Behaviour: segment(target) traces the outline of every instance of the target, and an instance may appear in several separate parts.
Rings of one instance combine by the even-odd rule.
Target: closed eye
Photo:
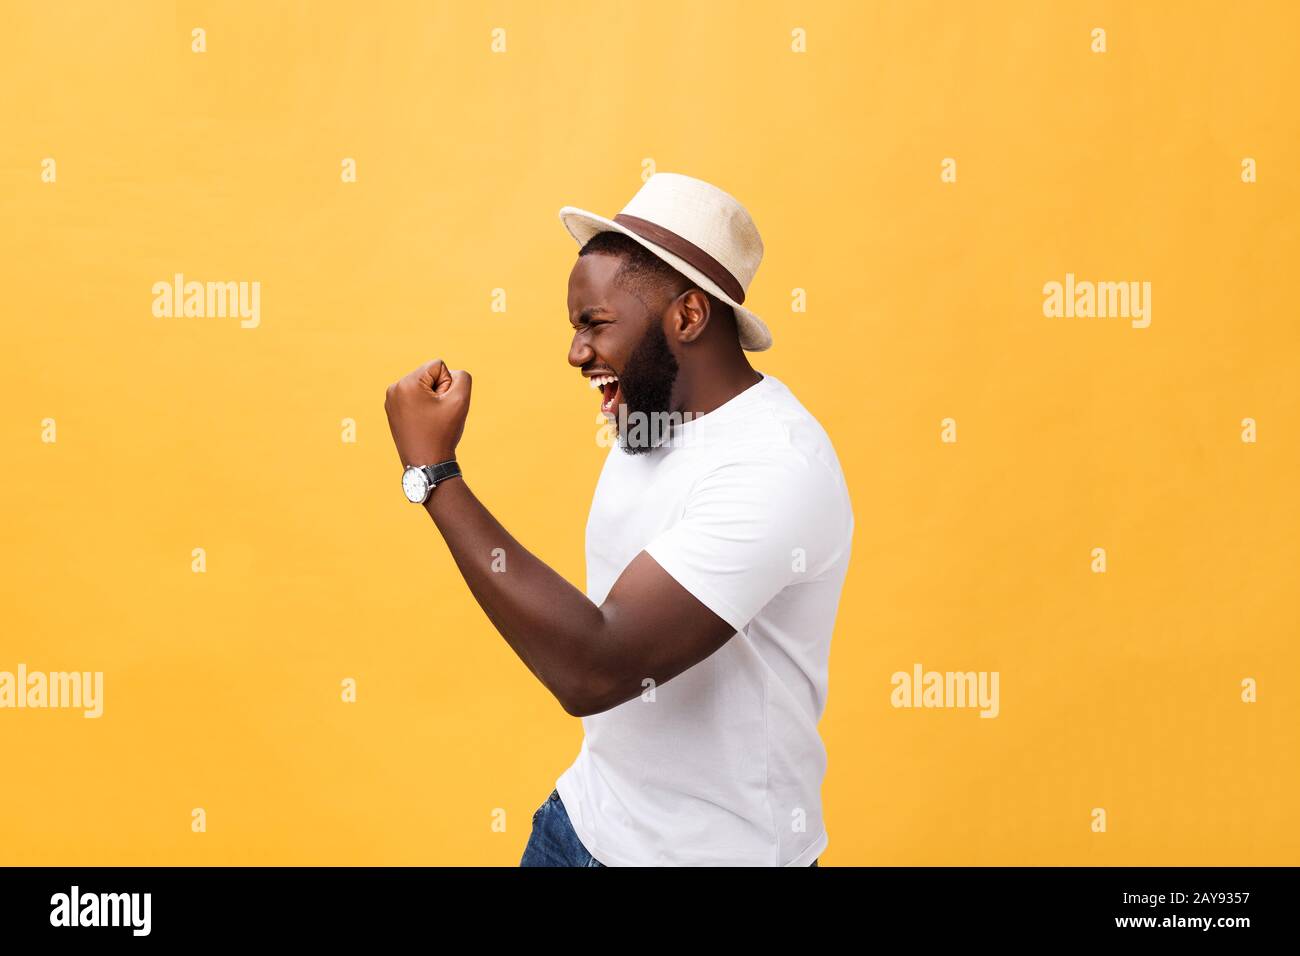
[[[599,306],[588,306],[579,312],[576,323],[571,319],[571,324],[576,332],[580,328],[589,327],[596,324],[606,324],[605,320],[598,320],[593,323],[593,317],[603,314],[611,314],[609,309]]]

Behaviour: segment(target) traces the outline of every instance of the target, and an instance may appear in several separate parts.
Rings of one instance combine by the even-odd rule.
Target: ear
[[[705,332],[711,317],[711,309],[709,299],[703,291],[697,288],[691,288],[679,295],[670,306],[670,315],[678,342],[687,343],[695,341]]]

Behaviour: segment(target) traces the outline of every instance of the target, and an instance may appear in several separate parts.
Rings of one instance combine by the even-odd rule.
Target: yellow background
[[[566,279],[578,249],[556,218],[566,202],[612,216],[639,187],[647,167],[702,177],[733,193],[753,212],[767,249],[748,301],[772,326],[776,347],[751,359],[787,383],[829,430],[851,484],[858,529],[831,657],[824,864],[1300,864],[1296,474],[1300,473],[1295,272],[1298,200],[1296,8],[1288,3],[289,3],[8,3],[0,11],[0,254],[6,346],[0,378],[4,548],[0,669],[104,670],[105,713],[0,710],[0,864],[517,864],[536,808],[577,753],[582,733],[497,635],[468,592],[427,514],[405,502],[382,407],[385,385],[434,356],[474,373],[474,401],[459,455],[473,490],[521,542],[581,588],[586,511],[605,450],[596,444],[596,400],[567,362]],[[929,670],[999,670],[1002,714],[891,708],[889,675],[919,662]],[[1071,271],[1081,279],[1152,282],[1152,324],[1042,317],[1042,285]],[[152,284],[179,272],[198,281],[260,281],[262,322],[152,317]],[[1107,548],[1109,572],[1090,572],[1091,548]],[[358,679],[358,703],[340,702],[342,678]],[[358,183],[340,182],[341,158],[357,159]],[[942,158],[958,160],[958,182],[940,183]],[[1244,677],[1258,680],[1259,703],[1240,702]],[[1091,808],[1107,809],[1108,833],[1091,832]],[[1258,421],[1259,443],[1240,441],[1242,418]],[[191,53],[191,28],[207,29],[207,53]],[[207,549],[208,573],[191,573],[192,548]],[[1258,183],[1240,181],[1244,156],[1258,160]],[[957,444],[939,442],[944,417],[957,420]],[[1090,52],[1092,28],[1106,28],[1108,52]],[[490,52],[492,28],[506,28],[507,53]],[[206,808],[208,832],[190,832],[193,807]],[[57,420],[57,444],[39,440],[44,417]],[[807,289],[808,312],[791,312],[792,289]],[[40,182],[43,158],[57,160],[57,183]],[[339,440],[346,417],[359,423],[356,445]],[[508,312],[490,311],[492,289],[506,289]],[[807,30],[807,53],[790,52],[794,28]]]

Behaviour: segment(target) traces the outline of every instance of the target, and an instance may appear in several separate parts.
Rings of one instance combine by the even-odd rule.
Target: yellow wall
[[[1294,864],[1300,861],[1297,797],[1298,338],[1294,286],[1298,194],[1296,7],[1286,3],[407,3],[49,3],[9,1],[0,15],[0,263],[5,339],[0,378],[4,489],[0,668],[104,671],[104,713],[0,709],[0,863],[517,864],[534,811],[577,752],[582,733],[496,634],[463,584],[430,519],[404,501],[382,406],[385,385],[434,356],[474,373],[474,402],[459,454],[473,489],[518,539],[581,588],[585,515],[601,460],[595,398],[567,363],[566,279],[577,249],[555,214],[567,202],[612,216],[653,168],[704,177],[742,199],[767,243],[749,302],[771,324],[777,345],[753,361],[788,384],[829,430],[851,483],[858,530],[831,660],[824,864]],[[890,674],[924,668],[1000,672],[1001,714],[892,708]],[[154,317],[152,285],[180,272],[189,279],[261,282],[261,321]],[[1043,316],[1044,282],[1078,279],[1151,282],[1151,323]],[[343,678],[358,680],[358,702],[340,702]],[[342,158],[356,158],[358,182],[341,182]],[[1093,547],[1107,549],[1107,573],[1091,571]],[[1242,158],[1257,160],[1257,183],[1242,183]],[[957,182],[940,182],[943,158],[957,160]],[[1242,679],[1258,681],[1258,702],[1241,701]],[[206,29],[207,52],[191,52],[192,28]],[[194,807],[207,810],[207,833],[191,832]],[[1092,53],[1092,28],[1106,29],[1107,52]],[[793,289],[807,290],[807,312],[791,312]],[[492,53],[492,28],[505,28],[506,53]],[[357,442],[341,441],[342,419],[356,419]],[[956,420],[957,442],[941,442],[942,419]]]

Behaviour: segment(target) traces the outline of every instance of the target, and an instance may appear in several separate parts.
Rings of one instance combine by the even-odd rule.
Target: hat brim
[[[735,301],[709,278],[684,260],[661,247],[652,243],[614,221],[591,212],[571,206],[563,206],[558,213],[566,229],[581,247],[597,233],[613,231],[624,234],[698,284],[702,288],[731,306],[735,314],[741,347],[748,351],[764,351],[772,346],[772,335],[761,318]]]

